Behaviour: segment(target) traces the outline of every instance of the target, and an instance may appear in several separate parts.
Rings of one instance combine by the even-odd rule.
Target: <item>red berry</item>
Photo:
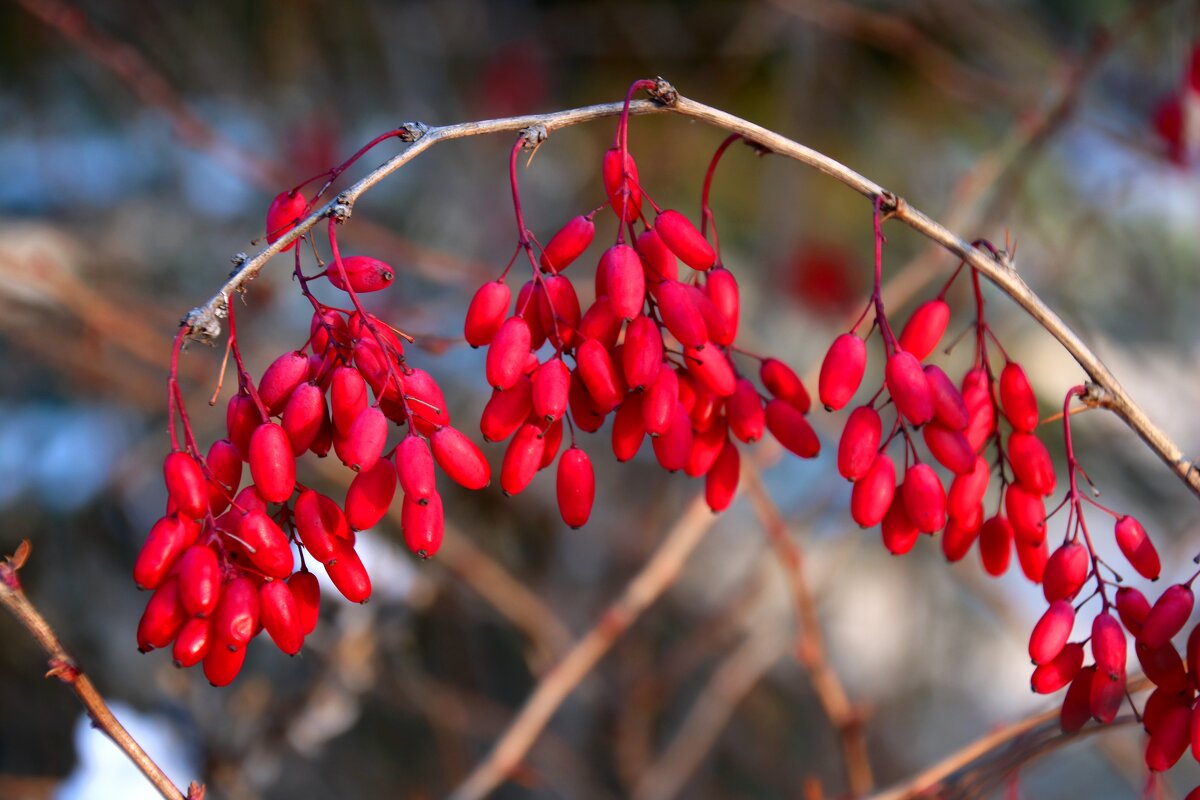
[[[929,382],[916,357],[906,351],[898,350],[888,358],[885,369],[885,383],[898,411],[913,425],[921,425],[932,419],[934,414],[933,396],[930,390]]]
[[[715,263],[716,255],[712,247],[696,227],[682,214],[673,210],[663,210],[656,218],[654,228],[659,237],[676,256],[695,271],[708,271]]]
[[[1009,437],[1007,454],[1017,479],[1021,485],[1043,496],[1050,496],[1054,491],[1056,483],[1054,467],[1048,450],[1034,434],[1014,430]]]
[[[548,423],[561,417],[567,408],[570,382],[570,370],[560,357],[554,357],[539,366],[532,376],[532,399],[534,411]]]
[[[291,442],[293,455],[298,457],[311,447],[318,435],[326,417],[326,407],[324,391],[312,381],[303,383],[296,387],[286,404],[282,414],[281,424]]]
[[[573,445],[560,456],[557,477],[557,496],[560,512],[565,523],[572,528],[578,528],[586,524],[591,512],[595,493],[594,473],[590,460],[585,451]]]
[[[335,429],[342,434],[346,434],[357,417],[368,405],[367,385],[361,373],[352,367],[342,366],[334,370],[331,377],[330,392],[330,408]]]
[[[864,341],[853,333],[845,333],[834,340],[822,363],[819,380],[819,396],[822,403],[828,410],[839,410],[847,404],[857,391],[862,381],[866,364],[866,346]]]
[[[346,256],[341,259],[341,270],[336,262],[330,264],[324,274],[331,284],[340,290],[347,291],[347,285],[356,293],[366,293],[382,290],[391,284],[395,277],[395,272],[388,264],[377,259],[365,256]],[[342,274],[343,269],[345,273],[345,280]]]
[[[247,394],[240,393],[231,397],[227,407],[226,420],[228,438],[238,450],[244,460],[248,459],[250,438],[262,419],[251,397]]]
[[[1046,513],[1042,497],[1018,483],[1009,485],[1005,490],[1005,509],[1016,534],[1025,541],[1031,544],[1035,544],[1045,539],[1046,527],[1045,523]]]
[[[492,341],[487,354],[486,365],[487,380],[493,387],[503,390],[512,387],[521,376],[526,356],[531,350],[531,330],[525,319],[519,316],[513,316],[504,321]]]
[[[978,519],[972,524],[963,524],[951,516],[942,535],[942,546],[943,554],[949,562],[958,562],[964,557],[979,536],[982,523],[982,509],[980,505]]]
[[[999,381],[999,393],[1003,411],[1013,428],[1019,431],[1030,432],[1036,428],[1039,418],[1036,398],[1024,371],[1020,365],[1014,362],[1008,362],[1002,370]]]
[[[325,565],[327,574],[337,590],[349,601],[355,603],[366,603],[373,591],[370,578],[359,556],[350,542],[341,541],[334,559]]]
[[[1036,585],[1042,583],[1046,566],[1050,555],[1049,546],[1045,539],[1038,543],[1032,544],[1019,537],[1014,537],[1015,545],[1019,563],[1025,576]]]
[[[235,445],[229,439],[221,439],[213,442],[208,451],[206,462],[211,477],[207,481],[209,507],[214,515],[218,515],[225,510],[240,484],[243,467],[241,455]]]
[[[296,224],[305,214],[307,203],[302,193],[298,191],[289,192],[285,191],[277,195],[272,201],[267,211],[266,222],[267,242],[271,244],[283,237],[286,233],[294,228]],[[280,252],[285,252],[295,247],[297,242],[293,241],[282,248]]]
[[[267,422],[260,425],[252,435],[249,447],[249,462],[251,475],[259,493],[266,502],[281,503],[290,498],[295,485],[295,461],[292,453],[291,442],[283,428],[274,423]]]
[[[442,500],[440,494],[434,493],[425,506],[409,501],[407,496],[402,505],[402,532],[406,544],[412,552],[421,558],[426,559],[434,556],[440,547],[444,536],[444,516]]]
[[[606,151],[602,164],[602,175],[609,203],[619,218],[626,222],[633,222],[641,215],[642,192],[640,187],[637,166],[631,154],[626,151],[622,160],[620,148],[613,147]]]
[[[397,475],[405,496],[411,497],[414,502],[427,502],[429,497],[436,491],[434,467],[434,458],[425,439],[417,435],[411,433],[402,439],[397,448],[395,459]]]
[[[587,391],[599,410],[606,413],[617,406],[624,394],[624,388],[609,353],[599,341],[592,339],[587,339],[580,344],[576,352],[577,370]]]
[[[212,624],[210,620],[201,618],[192,618],[184,624],[176,638],[173,649],[173,660],[176,667],[181,668],[189,668],[201,662],[209,650],[212,643]]]
[[[379,407],[369,406],[361,411],[343,436],[334,436],[334,448],[342,462],[348,467],[356,472],[368,470],[376,464],[381,456],[386,442],[389,422]]]
[[[647,285],[653,289],[654,285],[663,280],[678,280],[678,266],[676,257],[661,239],[653,228],[648,228],[636,239],[635,248],[641,258]]]
[[[760,368],[760,378],[769,393],[775,397],[785,401],[796,407],[802,413],[808,413],[811,406],[811,399],[801,380],[787,364],[775,358],[767,358],[762,361]]]
[[[779,399],[773,399],[766,404],[765,413],[766,427],[784,447],[802,458],[815,458],[820,452],[820,443],[815,432],[801,413],[794,406]]]
[[[719,454],[706,476],[705,496],[707,504],[714,513],[724,511],[731,503],[736,493],[740,475],[740,453],[732,441],[726,439]]]
[[[464,324],[464,335],[470,347],[479,347],[490,343],[503,323],[511,301],[511,291],[503,279],[483,284],[476,292],[469,305]]]
[[[902,350],[912,353],[917,360],[923,360],[934,350],[945,331],[950,317],[950,307],[940,298],[935,298],[924,303],[917,308],[904,326],[899,339],[899,345]]]
[[[1093,621],[1091,640],[1091,647],[1098,674],[1123,682],[1126,670],[1127,653],[1125,636],[1120,624],[1110,613],[1104,612],[1097,615]]]
[[[1140,575],[1149,580],[1157,580],[1161,571],[1161,563],[1154,545],[1139,522],[1131,516],[1123,516],[1115,524],[1115,537],[1120,550],[1129,562]]]
[[[220,599],[213,616],[213,633],[220,648],[235,649],[245,647],[257,633],[260,613],[259,597],[257,584],[249,577],[239,576],[227,583],[223,588]]]
[[[1152,648],[1160,647],[1166,644],[1183,628],[1191,614],[1194,603],[1194,594],[1187,585],[1177,584],[1167,588],[1152,607],[1143,624],[1139,641]]]
[[[1043,592],[1048,603],[1060,599],[1072,599],[1078,594],[1086,580],[1090,566],[1089,554],[1085,547],[1076,541],[1070,541],[1063,544],[1052,553],[1046,567],[1043,584]]]
[[[943,370],[936,365],[925,365],[924,370],[934,407],[934,416],[937,422],[954,431],[962,431],[968,426],[969,416],[963,396]]]
[[[706,474],[712,467],[722,450],[728,434],[728,426],[724,418],[717,418],[707,427],[694,432],[689,455],[684,467],[684,473],[690,477],[699,477]]]
[[[375,526],[385,515],[393,500],[397,483],[397,474],[395,466],[390,460],[379,459],[371,468],[358,473],[348,488],[345,503],[345,513],[347,522],[352,529],[357,531],[366,530]]]
[[[957,519],[961,522],[971,517],[984,497],[990,478],[991,469],[987,461],[981,457],[977,457],[970,473],[956,475],[949,490],[947,504],[948,515],[953,519]]]
[[[645,279],[641,262],[635,250],[630,246],[623,244],[617,244],[605,251],[601,258],[597,269],[604,274],[606,292],[613,311],[619,318],[631,320],[641,314],[645,298]]]
[[[297,498],[294,505],[293,519],[296,530],[304,547],[314,558],[323,563],[332,558],[338,539],[349,539],[351,535],[350,526],[342,509],[330,498],[309,489],[302,492]]]
[[[283,354],[268,366],[263,375],[258,388],[259,397],[271,415],[275,415],[281,413],[295,388],[309,377],[309,366],[307,356],[297,351]]]
[[[985,521],[982,526],[979,539],[981,560],[986,571],[992,576],[999,577],[1007,572],[1013,549],[1013,530],[1007,519],[997,514]]]
[[[284,578],[291,574],[294,560],[287,536],[277,524],[262,510],[254,509],[245,514],[241,519],[234,534],[245,543],[249,559],[254,566],[265,575],[272,578]]]
[[[615,347],[619,336],[623,320],[613,312],[611,304],[606,296],[598,296],[581,319],[577,333],[579,339],[597,339],[608,349]]]
[[[1153,772],[1163,772],[1174,766],[1180,759],[1192,741],[1192,710],[1186,706],[1173,704],[1163,711],[1162,717],[1151,732],[1147,744],[1144,756],[1147,767]]]
[[[1079,730],[1091,717],[1090,694],[1096,671],[1094,666],[1089,666],[1079,670],[1071,682],[1064,699],[1060,719],[1060,728],[1067,733],[1072,733]]]
[[[908,516],[919,531],[927,533],[933,533],[942,529],[946,521],[946,499],[944,490],[940,481],[933,469],[928,464],[918,463],[907,470],[901,491]]]
[[[294,655],[302,648],[304,639],[303,626],[295,597],[287,583],[282,580],[275,580],[263,584],[260,588],[260,615],[263,627],[279,649],[289,655]]]
[[[974,471],[977,458],[966,437],[960,430],[951,430],[935,420],[923,427],[923,438],[932,455],[938,462],[957,476],[969,474]]]
[[[1031,687],[1035,693],[1046,694],[1055,692],[1069,684],[1080,671],[1084,655],[1083,646],[1077,643],[1071,643],[1064,646],[1054,659],[1040,665],[1035,669],[1031,678]]]
[[[668,363],[664,362],[660,365],[658,376],[646,391],[642,406],[643,414],[646,430],[653,438],[665,433],[671,422],[673,413],[680,396],[678,375]]]
[[[878,453],[871,467],[862,478],[855,482],[851,497],[851,516],[861,527],[868,528],[879,524],[883,519],[895,496],[896,484],[895,466],[891,458],[885,453]]]
[[[737,382],[734,394],[728,398],[725,406],[731,432],[740,440],[747,443],[753,443],[762,438],[765,430],[765,415],[763,402],[752,382],[742,377]]]
[[[710,343],[700,348],[685,347],[685,363],[690,374],[694,376],[717,397],[729,397],[734,393],[737,383],[737,378],[728,357],[717,347]]]
[[[906,510],[906,503],[899,492],[893,496],[888,509],[881,522],[881,532],[884,545],[893,555],[902,555],[910,551],[914,546],[921,532]]]
[[[535,425],[526,423],[517,431],[505,452],[501,470],[501,488],[506,496],[512,496],[524,490],[528,485],[538,469],[545,445],[540,428]]]
[[[684,346],[698,347],[704,344],[708,337],[708,330],[701,311],[696,307],[686,286],[676,280],[664,280],[651,288],[663,323],[669,332]]]
[[[612,433],[612,445],[615,458],[620,462],[630,461],[639,450],[644,440],[646,433],[643,408],[643,395],[630,393],[623,401],[614,418]]]
[[[546,272],[560,272],[572,264],[587,248],[594,238],[595,228],[591,215],[585,216],[580,215],[573,218],[551,237],[542,251],[539,261],[542,270]]]
[[[306,570],[295,573],[286,581],[295,599],[299,615],[302,633],[306,636],[314,630],[319,617],[320,599],[320,589],[318,581],[314,574]]]
[[[481,432],[485,441],[501,441],[508,438],[526,421],[533,409],[532,402],[532,386],[531,379],[522,375],[513,386],[506,390],[494,390],[481,416],[480,425]]]
[[[1188,690],[1190,686],[1187,670],[1179,653],[1170,642],[1158,648],[1151,648],[1140,642],[1135,644],[1135,652],[1145,675],[1157,686],[1169,692],[1178,693]]]
[[[138,649],[144,653],[156,648],[162,648],[173,642],[189,616],[179,601],[179,580],[172,576],[160,584],[149,600],[137,628]]]
[[[739,326],[740,306],[740,296],[737,281],[731,272],[723,267],[715,267],[709,271],[705,278],[704,291],[715,309],[725,323],[721,335],[716,335],[710,326],[710,336],[716,343],[727,346],[735,340]]]
[[[1139,638],[1144,623],[1151,610],[1151,606],[1142,592],[1133,587],[1123,586],[1116,591],[1115,604],[1120,618],[1124,626],[1135,638]]]
[[[203,517],[208,509],[208,487],[203,471],[195,459],[185,452],[173,452],[165,459],[163,468],[165,481],[169,497],[181,514],[193,519]]]
[[[199,527],[195,523],[189,524],[173,514],[161,518],[153,525],[138,555],[133,572],[135,582],[138,587],[144,589],[154,589],[158,587],[185,551],[193,544],[199,532]]]
[[[569,405],[571,416],[577,428],[585,432],[595,432],[602,426],[609,409],[601,409],[592,398],[583,382],[578,369],[573,371],[569,395]]]
[[[1070,602],[1061,599],[1053,602],[1034,627],[1029,641],[1029,654],[1035,664],[1044,664],[1057,657],[1069,640],[1075,620],[1075,611]]]
[[[220,569],[216,554],[211,547],[196,543],[186,550],[179,561],[179,601],[190,616],[204,617],[211,613],[218,603],[220,591]]]
[[[686,409],[682,403],[677,402],[671,414],[668,426],[662,434],[652,439],[653,448],[656,458],[663,469],[669,472],[675,472],[685,467],[691,450],[693,435],[692,425]]]
[[[491,474],[490,466],[478,446],[457,429],[449,426],[445,426],[435,431],[430,438],[434,458],[443,471],[453,480],[468,489],[476,490],[484,488],[490,484]]]
[[[232,651],[225,647],[210,647],[203,661],[203,668],[205,676],[213,686],[218,687],[228,685],[240,671],[245,659],[246,651],[245,647],[238,648]]]
[[[579,337],[578,330],[581,323],[581,312],[578,298],[573,285],[568,278],[560,276],[551,276],[542,279],[543,291],[540,296],[538,308],[541,327],[545,330],[550,341],[556,348],[568,348],[574,346]]]
[[[632,389],[639,389],[647,386],[657,377],[663,355],[663,345],[662,336],[657,325],[649,316],[639,316],[629,323],[626,331],[622,356],[622,366],[627,385]]]

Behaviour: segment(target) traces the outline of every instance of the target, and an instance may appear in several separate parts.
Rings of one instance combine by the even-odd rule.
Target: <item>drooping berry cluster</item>
[[[1036,399],[1020,365],[1008,358],[997,379],[989,357],[989,343],[997,344],[986,321],[978,274],[971,271],[977,309],[974,363],[957,386],[938,365],[923,363],[939,345],[951,316],[945,295],[961,272],[961,267],[936,296],[917,307],[897,338],[890,327],[881,295],[882,249],[881,200],[875,202],[876,286],[866,310],[852,329],[835,340],[822,363],[819,387],[820,402],[833,411],[845,407],[859,390],[867,363],[866,341],[855,333],[868,313],[874,312],[872,331],[879,329],[885,356],[883,385],[848,417],[839,443],[838,466],[841,475],[854,483],[850,515],[863,527],[881,526],[884,544],[894,555],[911,551],[920,535],[942,533],[942,551],[950,562],[962,559],[978,539],[984,568],[996,577],[1007,572],[1014,548],[1026,577],[1040,583],[1047,556],[1043,498],[1054,491],[1054,466],[1045,447],[1033,432],[1039,419]],[[983,502],[994,472],[1000,480],[998,510],[988,517]],[[949,489],[933,466],[922,459],[914,434],[918,427],[928,455],[949,473]],[[898,485],[896,464],[887,449],[896,441],[903,452],[903,471]],[[886,438],[881,413],[890,404],[894,411]],[[995,460],[990,463],[984,453],[989,442],[995,446]],[[1011,430],[1005,440],[1000,424],[1003,420]]]
[[[1074,398],[1087,396],[1087,387],[1077,385],[1068,392],[1064,405],[1064,433],[1069,484],[1066,496],[1052,514],[1068,509],[1065,538],[1046,564],[1043,588],[1049,606],[1032,631],[1028,652],[1036,666],[1031,680],[1034,691],[1048,694],[1069,686],[1062,703],[1061,728],[1068,733],[1079,729],[1091,718],[1103,723],[1113,722],[1126,698],[1137,713],[1126,687],[1128,649],[1126,631],[1133,638],[1135,654],[1146,677],[1156,686],[1139,715],[1149,737],[1144,756],[1147,768],[1157,773],[1173,767],[1190,745],[1194,756],[1200,760],[1200,711],[1197,707],[1197,692],[1200,688],[1200,625],[1193,627],[1186,643],[1186,663],[1172,641],[1187,625],[1195,603],[1191,585],[1196,576],[1166,588],[1152,605],[1139,589],[1124,584],[1120,574],[1098,554],[1084,514],[1085,504],[1114,518],[1113,538],[1123,557],[1144,580],[1156,581],[1161,573],[1161,560],[1145,529],[1134,517],[1116,513],[1079,489],[1078,477],[1088,478],[1077,461],[1071,436],[1070,410]],[[1101,605],[1091,622],[1090,637],[1078,642],[1070,642],[1078,613],[1096,597]],[[1095,583],[1094,591],[1075,603],[1088,581]],[[1089,645],[1093,663],[1084,665]]]
[[[581,527],[589,518],[595,494],[592,460],[576,441],[576,429],[594,433],[612,413],[612,448],[617,461],[632,460],[649,434],[656,459],[664,469],[706,479],[706,498],[714,512],[727,508],[736,491],[741,457],[734,441],[755,442],[768,430],[789,450],[808,459],[819,453],[819,441],[805,418],[811,401],[799,377],[780,360],[751,355],[734,346],[740,317],[737,279],[722,263],[713,226],[708,197],[715,166],[736,136],[728,138],[716,152],[705,180],[700,228],[678,211],[661,209],[645,192],[628,145],[628,101],[637,90],[653,90],[655,81],[639,81],[630,88],[612,147],[604,155],[600,169],[608,201],[595,210],[572,218],[541,247],[525,224],[517,183],[517,156],[523,148],[539,145],[538,131],[524,130],[511,151],[509,166],[519,244],[500,277],[479,287],[470,305],[463,330],[468,344],[487,347],[486,375],[494,391],[481,417],[481,431],[487,441],[508,441],[499,479],[505,494],[517,494],[558,457],[567,424],[571,443],[558,459],[557,490],[560,513],[568,526]],[[583,310],[571,279],[563,273],[579,259],[595,238],[595,215],[607,207],[618,219],[615,243],[601,254],[594,277],[595,299]],[[514,306],[506,277],[524,251],[532,276],[519,288]],[[757,360],[766,396],[736,366],[734,354]],[[681,279],[679,261],[691,271]]]
[[[442,392],[432,375],[405,362],[404,344],[413,340],[364,309],[357,294],[385,289],[394,279],[394,269],[376,258],[340,255],[336,235],[337,217],[329,217],[330,264],[311,276],[302,274],[301,249],[295,248],[295,277],[314,310],[308,340],[297,350],[281,354],[255,383],[242,362],[231,298],[226,298],[230,346],[238,376],[238,392],[227,402],[227,438],[215,442],[203,456],[194,436],[177,381],[178,359],[188,330],[179,330],[169,380],[171,453],[163,464],[168,497],[166,513],[152,528],[133,569],[138,587],[154,590],[138,628],[138,645],[143,652],[172,645],[175,664],[184,668],[200,663],[213,685],[227,685],[241,669],[249,642],[263,629],[284,653],[295,654],[318,622],[320,586],[307,561],[321,562],[336,589],[351,602],[365,602],[371,594],[371,581],[355,549],[356,535],[376,525],[393,504],[398,483],[403,489],[401,527],[407,546],[423,559],[434,555],[443,541],[443,503],[435,485],[435,463],[456,482],[475,490],[490,483],[490,467],[477,446],[451,425]],[[355,475],[341,503],[296,481],[297,460],[309,452],[324,458],[331,450]],[[297,188],[276,198],[267,215],[268,240],[275,241],[311,207]],[[310,292],[309,283],[322,278],[351,298],[351,309],[325,305]],[[391,424],[408,428],[395,444],[389,444]],[[248,465],[251,483],[242,487],[244,464]],[[176,430],[176,415],[184,428],[182,442]]]

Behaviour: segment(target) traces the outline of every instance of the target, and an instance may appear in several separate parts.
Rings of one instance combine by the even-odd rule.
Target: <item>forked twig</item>
[[[13,555],[0,561],[0,601],[47,653],[49,669],[45,677],[53,677],[71,688],[84,706],[94,725],[110,737],[113,741],[156,788],[163,797],[169,800],[203,800],[205,792],[204,786],[196,782],[190,784],[186,793],[177,788],[170,779],[119,722],[91,681],[62,645],[52,627],[28,599],[21,586],[18,573],[27,560],[31,550],[29,542],[24,540]]]

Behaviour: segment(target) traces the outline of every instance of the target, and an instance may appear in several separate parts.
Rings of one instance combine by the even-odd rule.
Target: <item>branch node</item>
[[[676,104],[679,98],[679,93],[671,83],[660,76],[656,78],[654,87],[648,91],[648,94],[653,101],[665,106],[672,106]]]
[[[1112,408],[1114,405],[1114,399],[1112,394],[1105,388],[1093,382],[1089,381],[1085,383],[1085,392],[1079,396],[1079,400],[1084,404],[1090,408]]]
[[[424,137],[428,133],[429,127],[422,122],[416,121],[402,123],[398,129],[400,132],[397,137],[402,141],[408,143],[413,143]]]
[[[330,209],[329,213],[339,224],[344,222],[349,219],[352,213],[353,202],[350,196],[346,191],[337,196],[334,203]]]
[[[882,190],[879,194],[880,206],[880,210],[882,214],[882,219],[885,220],[895,217],[905,204],[904,200],[892,192],[887,190]]]
[[[549,138],[549,132],[545,125],[541,124],[536,124],[521,130],[519,134],[524,149],[535,150]]]
[[[50,669],[45,673],[44,677],[48,679],[52,677],[56,678],[61,682],[68,685],[74,684],[80,675],[80,671],[76,664],[69,658],[63,655],[53,657],[48,661]]]
[[[187,335],[188,340],[209,344],[219,337],[222,329],[219,320],[227,315],[224,303],[222,302],[213,306],[195,307],[181,320],[180,325],[189,329]]]

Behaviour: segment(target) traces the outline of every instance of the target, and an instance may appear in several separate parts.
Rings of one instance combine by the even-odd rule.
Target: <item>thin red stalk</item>
[[[702,189],[701,208],[701,234],[706,236],[708,224],[712,217],[710,205],[710,192],[715,170],[720,160],[730,145],[742,138],[740,134],[734,133],[728,136],[718,147],[713,156],[707,169]],[[713,222],[714,238],[716,238],[716,231],[715,222]]]

